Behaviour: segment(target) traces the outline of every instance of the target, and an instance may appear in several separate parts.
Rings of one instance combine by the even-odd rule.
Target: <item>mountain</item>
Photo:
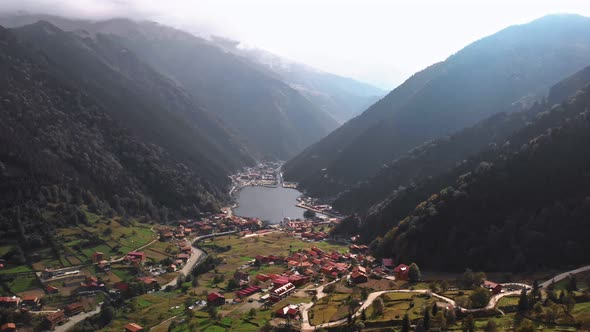
[[[227,196],[229,184],[228,174],[254,162],[247,151],[217,117],[200,107],[187,92],[140,60],[133,52],[103,36],[87,37],[64,31],[47,22],[41,22],[15,29],[0,28],[0,217],[4,239],[21,239],[24,246],[44,242],[42,233],[48,234],[52,226],[44,222],[47,214],[64,216],[56,219],[65,224],[80,219],[82,205],[98,214],[116,214],[124,218],[146,216],[151,220],[165,221],[168,216],[194,215],[201,211],[216,211]]]
[[[342,126],[286,163],[284,170],[286,180],[299,182],[300,187],[312,195],[327,197],[332,197],[374,174],[384,165],[411,149],[429,140],[450,134],[465,127],[470,126],[494,113],[524,109],[544,96],[551,85],[585,67],[590,53],[590,18],[573,15],[556,15],[545,17],[524,25],[513,26],[471,44],[442,62],[433,65],[416,74],[360,115]]]
[[[430,197],[418,205],[376,245],[378,254],[416,262],[433,269],[462,270],[468,267],[493,271],[509,271],[536,270],[544,268],[577,266],[588,263],[587,253],[590,249],[586,236],[590,230],[587,217],[590,212],[590,154],[587,148],[590,138],[590,86],[587,86],[568,101],[539,114],[537,119],[510,137],[502,148],[484,151],[472,159],[461,175],[454,177],[455,181],[447,187],[432,191]]]
[[[121,45],[131,51],[141,60],[183,87],[202,107],[219,117],[257,159],[288,159],[309,145],[317,141],[336,128],[339,124],[334,118],[311,100],[285,82],[275,73],[265,66],[228,51],[212,42],[185,32],[152,22],[137,22],[125,19],[116,19],[95,22],[87,21],[76,21],[58,17],[21,15],[0,18],[0,23],[4,22],[10,26],[18,26],[28,22],[33,22],[41,18],[67,30],[74,31],[82,37],[108,39]]]
[[[324,72],[303,64],[294,62],[260,49],[243,47],[239,42],[219,37],[211,37],[214,42],[227,50],[261,64],[267,67],[293,88],[334,118],[337,122],[341,124],[359,114],[385,95],[385,91],[370,85],[353,79]]]
[[[476,236],[487,236],[489,229],[498,230],[506,216],[500,216],[495,212],[511,209],[526,213],[537,213],[523,211],[527,204],[546,204],[552,200],[559,201],[559,197],[539,199],[551,189],[541,189],[534,186],[534,181],[552,181],[552,187],[564,189],[561,193],[565,199],[569,194],[564,192],[577,188],[559,175],[550,176],[546,174],[526,184],[516,177],[507,179],[510,160],[521,160],[529,158],[529,147],[547,141],[544,137],[549,133],[559,133],[573,121],[580,121],[579,116],[586,111],[590,66],[552,86],[549,96],[565,96],[562,100],[573,98],[563,105],[556,104],[555,99],[549,98],[523,111],[497,114],[455,134],[435,140],[417,148],[385,167],[365,184],[343,194],[335,203],[339,208],[350,204],[352,210],[364,211],[363,215],[345,219],[333,232],[340,235],[360,235],[360,239],[366,243],[372,242],[372,248],[381,255],[404,260],[419,259],[430,267],[437,264],[444,264],[446,269],[463,269],[467,266],[491,270],[503,270],[533,268],[573,264],[579,262],[580,257],[574,255],[570,261],[555,259],[545,263],[525,252],[519,257],[518,267],[500,256],[493,258],[465,258],[457,252],[452,264],[447,260],[436,262],[428,260],[425,255],[418,257],[415,252],[444,249],[449,256],[454,244],[468,238],[471,242],[461,249],[478,248],[480,254],[498,249],[498,244],[483,241]],[[504,234],[513,240],[508,247],[516,253],[522,252],[520,243],[527,243],[523,247],[541,251],[540,245],[551,249],[546,242],[530,243],[526,237],[530,235],[528,223],[536,218],[532,216],[514,220],[512,227],[520,228],[518,234]],[[559,154],[561,173],[578,172],[575,166],[579,155],[566,148],[567,154]],[[467,183],[487,173],[491,168],[498,172],[500,187],[490,183],[477,187],[472,191]],[[518,167],[528,168],[533,175],[550,161],[532,160]],[[496,201],[478,200],[496,189],[519,192],[524,195],[514,202],[516,193],[494,193]],[[566,241],[571,236],[561,231],[545,232],[558,235],[557,241]],[[572,221],[571,227],[581,231],[586,227],[584,221]],[[439,247],[421,248],[422,240],[435,242]],[[438,221],[441,208],[454,216],[445,215],[442,220]],[[442,229],[422,222],[426,220],[430,222],[440,222]],[[522,264],[523,255],[527,255],[525,261],[531,263],[530,267]],[[438,237],[453,239],[443,244]],[[583,150],[582,142],[578,142],[576,147]],[[449,201],[457,203],[452,207],[448,206]],[[540,190],[535,195],[527,191]],[[500,246],[508,246],[507,242],[501,242]],[[545,207],[537,207],[539,212]],[[462,221],[455,225],[457,219]],[[503,248],[500,252],[507,254]],[[568,171],[569,164],[573,169]]]

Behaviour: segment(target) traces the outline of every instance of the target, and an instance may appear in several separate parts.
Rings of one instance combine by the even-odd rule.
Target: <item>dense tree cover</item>
[[[588,231],[587,216],[590,212],[587,175],[590,170],[590,156],[587,145],[590,140],[590,118],[587,110],[590,103],[590,91],[586,89],[576,94],[570,101],[540,114],[537,119],[510,137],[506,144],[499,148],[486,150],[469,162],[474,166],[463,174],[457,177],[454,184],[443,189],[418,205],[415,209],[387,234],[384,240],[380,242],[378,252],[385,256],[393,256],[399,259],[414,261],[431,268],[458,269],[468,266],[489,270],[516,270],[535,269],[548,266],[567,266],[587,263],[584,253],[590,250],[589,243],[584,238]]]
[[[588,65],[587,61],[590,42],[590,19],[578,16],[559,15],[545,17],[527,24],[510,27],[470,45],[444,61],[417,73],[373,106],[291,160],[284,167],[286,180],[299,182],[302,188],[313,195],[328,197],[335,195],[376,173],[383,164],[397,158],[410,149],[428,140],[448,134],[477,122],[493,114],[513,108],[519,105],[528,105],[553,84]]]
[[[49,246],[55,248],[59,246],[52,238],[52,228],[87,222],[82,206],[97,214],[122,216],[123,224],[132,216],[165,222],[175,216],[196,215],[201,211],[217,211],[219,202],[226,199],[227,173],[251,161],[229,134],[196,105],[186,94],[117,45],[98,39],[86,39],[64,32],[45,22],[14,30],[0,29],[0,226],[3,241],[19,241],[23,248]],[[203,133],[213,132],[220,139],[214,143]],[[22,261],[22,250],[12,255]]]
[[[324,110],[321,100],[312,100],[264,64],[228,50],[215,39],[210,41],[179,30],[152,22],[137,22],[126,19],[114,19],[103,21],[74,20],[44,15],[17,15],[0,18],[0,25],[3,21],[13,27],[32,23],[42,19],[68,31],[74,31],[81,36],[111,42],[132,52],[136,57],[181,85],[198,103],[203,108],[211,112],[228,127],[240,142],[256,158],[278,159],[285,160],[326,135],[338,126],[338,122]],[[329,86],[339,86],[336,82]]]

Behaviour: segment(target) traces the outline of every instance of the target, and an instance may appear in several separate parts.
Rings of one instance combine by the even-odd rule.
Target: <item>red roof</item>
[[[225,297],[222,295],[216,292],[212,292],[214,293],[210,293],[207,297],[207,300],[210,302],[212,302],[220,298],[224,300],[225,300]]]
[[[130,323],[125,326],[125,330],[133,332],[143,331],[143,327],[135,323]]]

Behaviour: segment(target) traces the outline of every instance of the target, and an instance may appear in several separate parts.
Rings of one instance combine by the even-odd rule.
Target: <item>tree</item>
[[[364,309],[363,309],[361,313],[361,319],[362,321],[366,321],[367,317],[366,319],[366,313]]]
[[[426,308],[423,319],[423,323],[425,330],[429,330],[430,328],[430,311],[427,309]]]
[[[447,322],[450,326],[451,325],[455,324],[456,320],[456,315],[455,310],[448,310],[445,312],[445,316],[447,320]]]
[[[480,287],[476,289],[475,289],[471,295],[470,294],[469,298],[473,307],[477,308],[481,308],[485,307],[488,303],[491,297],[490,291],[484,288]]]
[[[232,278],[228,280],[227,287],[228,290],[232,290],[238,287],[239,287],[239,283],[234,279]]]
[[[570,275],[568,278],[566,286],[566,289],[570,292],[577,291],[578,289],[577,283],[577,279],[575,275]]]
[[[252,319],[253,318],[255,317],[257,313],[255,308],[251,308],[248,313],[248,317]]]
[[[303,213],[304,218],[308,219],[312,219],[316,217],[316,212],[308,209]]]
[[[525,289],[524,288],[521,292],[521,293],[518,304],[518,311],[521,313],[526,312],[529,308],[529,306],[528,297]]]
[[[383,314],[384,306],[383,298],[379,297],[373,301],[373,310],[375,314],[375,315],[380,316]]]
[[[415,283],[421,280],[421,273],[419,268],[417,264],[416,263],[412,263],[409,267],[408,277],[410,282]]]
[[[490,321],[489,319],[484,327],[484,331],[487,332],[497,332],[498,330],[497,325],[495,321],[496,320],[490,319]]]
[[[475,324],[474,320],[473,315],[469,314],[462,322],[462,331],[465,332],[475,332]]]
[[[415,327],[414,332],[426,332],[427,330],[424,325],[424,322],[421,318],[417,323]]]
[[[521,321],[519,325],[515,330],[517,332],[535,332],[535,327],[533,323],[529,320],[527,319],[525,319]]]
[[[409,318],[407,314],[405,314],[403,318],[402,325],[402,327],[401,332],[409,332],[410,330],[410,322]]]
[[[434,316],[434,320],[439,328],[444,331],[447,327],[447,320],[444,313],[442,311],[438,311],[438,313]]]
[[[565,312],[569,315],[571,315],[571,313],[576,303],[576,302],[572,294],[571,293],[569,294],[563,298],[562,302],[564,306],[565,310]]]
[[[443,280],[440,284],[440,287],[443,293],[447,291],[449,287],[449,284],[447,280]]]
[[[184,282],[185,278],[185,276],[182,272],[178,274],[176,284],[177,287],[181,287]]]
[[[105,302],[101,309],[100,320],[100,322],[101,326],[105,326],[109,324],[113,319],[115,316],[115,311],[113,307]]]
[[[436,316],[439,310],[437,309],[439,309],[436,303],[434,303],[432,307],[432,316]]]

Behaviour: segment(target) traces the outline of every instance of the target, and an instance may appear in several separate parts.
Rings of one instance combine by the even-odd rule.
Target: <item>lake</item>
[[[304,209],[295,206],[297,203],[296,198],[300,197],[302,193],[295,189],[279,187],[273,188],[256,186],[243,188],[238,192],[237,201],[239,205],[234,211],[235,215],[246,217],[255,217],[263,220],[267,220],[273,223],[279,223],[284,217],[288,217],[292,219],[303,218]]]

